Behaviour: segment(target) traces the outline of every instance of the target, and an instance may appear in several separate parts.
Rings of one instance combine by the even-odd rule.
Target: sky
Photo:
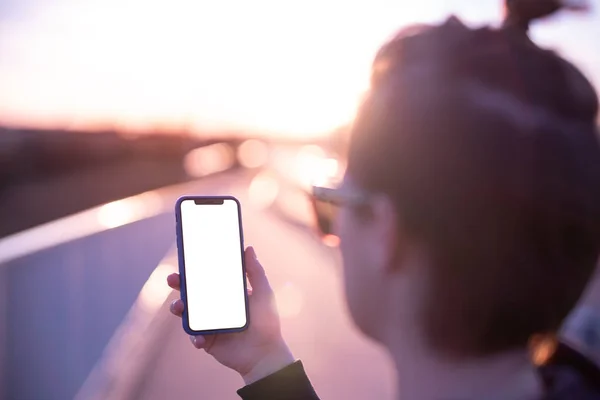
[[[370,64],[376,49],[400,27],[417,22],[436,22],[454,13],[470,24],[495,24],[501,20],[502,4],[501,0],[305,0],[301,1],[253,0],[0,0],[0,123],[80,128],[113,125],[125,129],[142,130],[152,127],[198,129],[245,129],[289,135],[319,135],[351,120],[361,93],[366,89]],[[590,0],[593,11],[584,16],[566,13],[536,24],[531,35],[539,43],[556,49],[576,64],[600,87],[600,47],[593,38],[600,38],[600,0]]]

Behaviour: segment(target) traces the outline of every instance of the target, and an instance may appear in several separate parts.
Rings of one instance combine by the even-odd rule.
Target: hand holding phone
[[[280,321],[275,305],[273,293],[261,264],[257,259],[254,251],[251,247],[245,250],[246,271],[252,289],[249,294],[249,306],[252,317],[252,323],[247,330],[237,333],[190,336],[193,345],[198,349],[203,349],[223,365],[236,371],[242,376],[246,384],[250,384],[271,374],[294,362],[294,358],[287,345],[281,335]],[[171,303],[170,311],[175,315],[181,317],[184,310],[184,304],[180,298]],[[180,279],[179,274],[172,274],[167,278],[168,285],[175,290],[180,290]]]
[[[239,310],[246,307],[252,319],[251,323],[247,323],[244,330],[235,327],[215,326],[201,334],[194,334],[190,337],[194,346],[199,349],[203,349],[222,364],[240,373],[247,385],[256,381],[294,362],[294,358],[282,336],[274,295],[263,268],[257,258],[254,249],[250,247],[243,252],[238,250],[242,262],[236,266],[244,270],[243,278],[247,277],[252,289],[248,290],[244,307],[239,304],[231,308],[233,315],[239,314]],[[196,244],[190,240],[184,245],[183,240],[185,223],[182,219],[188,220],[183,212],[179,216],[178,235],[178,248],[184,250]],[[180,317],[191,314],[186,309],[182,291],[182,299],[175,300],[171,305],[171,312]],[[167,280],[168,284],[172,289],[181,290],[184,279],[178,274],[171,274]],[[240,235],[236,246],[242,246],[241,221],[241,213],[237,211],[235,227],[239,225]],[[214,306],[214,302],[205,297],[205,302],[196,303],[200,310]],[[185,251],[180,252],[180,273],[191,266],[182,262],[185,258]],[[188,274],[187,295],[197,288],[193,288]],[[194,322],[190,325],[188,316],[188,322],[182,322],[190,329],[197,328]],[[230,287],[235,288],[239,283],[232,274],[236,283]],[[178,210],[183,202],[181,198],[177,205]],[[239,202],[233,200],[237,205],[239,211]],[[231,325],[239,325],[239,321]],[[226,333],[232,331],[239,331],[235,333]],[[217,219],[213,213],[213,220]]]

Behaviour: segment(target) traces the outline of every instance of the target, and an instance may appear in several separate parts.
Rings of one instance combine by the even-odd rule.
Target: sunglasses
[[[331,237],[335,237],[333,230],[333,225],[338,212],[341,206],[349,206],[358,207],[367,205],[369,200],[368,196],[363,193],[354,192],[340,188],[333,188],[313,186],[312,190],[311,201],[316,223],[316,227],[320,235],[324,238]]]

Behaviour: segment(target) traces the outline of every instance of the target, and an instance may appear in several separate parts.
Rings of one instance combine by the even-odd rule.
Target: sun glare
[[[38,0],[23,17],[1,21],[0,34],[0,122],[30,125],[49,125],[76,128],[110,126],[136,132],[162,127],[200,132],[244,129],[268,135],[319,136],[348,122],[353,116],[361,96],[367,88],[371,60],[379,46],[399,28],[411,23],[439,21],[450,13],[456,13],[468,21],[490,22],[500,17],[499,2],[476,2],[464,0],[396,1],[383,0],[329,1],[307,0],[300,2],[269,0],[173,0],[62,0],[43,2]],[[569,49],[576,46],[575,55],[595,53],[565,31],[566,25],[559,38],[549,38]],[[585,25],[593,30],[598,17],[596,13]]]
[[[334,1],[323,4],[314,0],[298,3],[258,0],[250,2],[227,0],[221,2],[189,0],[179,0],[171,2],[132,0],[115,1],[65,0],[40,8],[27,23],[11,26],[10,41],[0,39],[0,51],[5,61],[0,64],[0,105],[3,121],[83,127],[110,123],[127,130],[142,130],[157,126],[184,127],[196,130],[232,128],[255,130],[265,133],[310,136],[322,135],[351,119],[361,94],[366,88],[370,59],[377,45],[390,30],[380,28],[386,21],[380,18],[377,24],[373,18],[378,9],[362,2],[356,4]]]
[[[328,158],[323,149],[315,145],[309,145],[301,148],[296,155],[295,164],[295,174],[294,178],[299,185],[307,191],[314,185],[320,186],[329,183],[339,175],[339,164],[337,160],[332,158]]]

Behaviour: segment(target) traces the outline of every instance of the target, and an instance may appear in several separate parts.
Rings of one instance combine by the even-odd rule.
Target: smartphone
[[[181,283],[181,298],[185,306],[182,317],[184,330],[191,335],[236,332],[244,331],[249,325],[248,293],[247,293],[241,208],[240,202],[233,196],[183,196],[177,200],[175,209],[179,268]]]

